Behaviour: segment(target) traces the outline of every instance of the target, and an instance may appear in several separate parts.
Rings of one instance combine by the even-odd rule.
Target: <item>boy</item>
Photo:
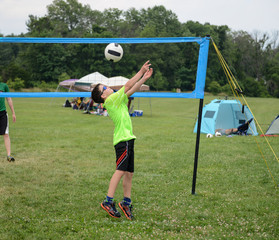
[[[136,138],[133,134],[132,129],[132,125],[127,106],[128,98],[135,92],[139,90],[141,85],[152,76],[153,69],[148,67],[151,65],[148,60],[141,68],[139,72],[126,83],[120,90],[116,92],[112,89],[101,84],[96,85],[92,92],[92,99],[98,103],[103,103],[107,111],[115,126],[113,138],[113,144],[115,148],[116,156],[116,170],[111,179],[106,199],[101,203],[101,207],[112,217],[117,218],[121,216],[115,207],[114,196],[116,188],[122,177],[123,177],[123,190],[124,198],[118,205],[128,219],[132,220],[133,216],[132,213],[131,196],[132,180],[134,169],[134,141]]]
[[[6,110],[5,102],[5,98],[0,98],[0,135],[3,135],[4,141],[5,146],[7,154],[7,159],[9,162],[13,162],[15,161],[14,157],[11,156],[11,144],[9,134],[9,125],[8,116]],[[9,97],[6,98],[11,111],[12,111],[13,121],[14,122],[16,121],[16,117],[13,105],[12,99]],[[9,92],[9,88],[8,88],[7,84],[0,82],[0,92]]]

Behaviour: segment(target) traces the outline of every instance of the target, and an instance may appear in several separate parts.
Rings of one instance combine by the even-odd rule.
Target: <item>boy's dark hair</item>
[[[94,88],[91,93],[91,98],[92,98],[94,102],[99,103],[104,103],[104,99],[101,97],[102,93],[102,90],[101,92],[99,88],[100,84],[101,83],[97,84]]]

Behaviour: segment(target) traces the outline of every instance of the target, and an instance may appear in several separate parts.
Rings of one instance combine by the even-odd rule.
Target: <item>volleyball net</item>
[[[163,98],[189,98],[204,99],[204,92],[206,76],[207,65],[210,37],[177,37],[155,38],[56,38],[16,37],[0,37],[0,44],[11,43],[33,43],[42,44],[46,43],[75,44],[106,44],[110,43],[129,44],[164,43],[186,43],[193,42],[199,44],[199,51],[197,71],[196,77],[195,88],[192,92],[188,93],[179,93],[145,92],[137,92],[133,94],[133,97],[140,97]],[[1,92],[0,97],[26,98],[35,97],[33,98],[64,97],[90,97],[90,92],[7,92],[5,93]]]

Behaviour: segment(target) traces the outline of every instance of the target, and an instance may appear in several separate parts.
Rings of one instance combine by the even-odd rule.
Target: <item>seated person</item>
[[[77,98],[73,98],[73,99],[71,103],[73,109],[76,110],[78,109],[78,102],[77,104],[78,99]]]
[[[85,105],[83,101],[84,97],[76,97],[78,98],[73,98],[72,103],[71,101],[72,108],[76,110],[81,109],[82,109],[86,106]]]
[[[86,111],[82,112],[86,114],[91,114],[91,112],[89,111],[93,110],[93,108],[94,102],[92,98],[87,98],[89,99],[85,101],[84,99],[84,110]]]
[[[77,103],[76,103],[78,108],[80,108],[80,106],[82,102],[83,98],[79,97],[77,99]]]
[[[216,129],[215,132],[215,136],[229,135],[233,134],[240,135],[246,135],[247,133],[248,127],[249,129],[249,124],[252,122],[253,118],[250,119],[250,120],[241,125],[236,128],[226,129]]]
[[[85,109],[87,110],[90,111],[88,110],[93,110],[93,108],[94,102],[92,98],[89,98],[86,103],[87,108]]]
[[[80,104],[79,109],[82,110],[80,109],[85,109],[86,110],[88,106],[90,99],[86,100],[86,98],[83,98],[83,99]]]

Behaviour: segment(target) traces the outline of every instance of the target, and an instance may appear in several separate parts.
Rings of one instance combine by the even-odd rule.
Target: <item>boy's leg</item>
[[[110,181],[107,198],[101,203],[101,206],[111,217],[118,218],[121,216],[119,212],[117,210],[114,203],[113,198],[117,187],[121,179],[125,172],[124,171],[116,170],[112,177]],[[108,200],[109,198],[109,202]]]
[[[133,216],[131,211],[132,211],[131,199],[130,198],[131,196],[132,180],[134,169],[134,140],[135,139],[127,141],[118,143],[115,147],[116,153],[116,166],[117,170],[122,172],[123,174],[119,179],[117,183],[118,184],[121,178],[123,175],[123,191],[124,197],[123,201],[118,204],[121,209],[124,213],[127,218],[131,220],[132,220]],[[108,194],[113,194],[116,189],[113,184],[113,180],[110,185],[109,191]]]
[[[132,182],[133,173],[129,172],[125,172],[123,179],[123,191],[124,197],[131,198],[131,194]]]
[[[108,192],[108,196],[112,198],[113,198],[117,187],[122,177],[125,173],[125,172],[120,170],[116,170],[112,177],[110,181]]]
[[[123,201],[119,202],[119,204],[118,205],[123,212],[127,218],[127,219],[132,220],[133,218],[131,200],[131,194],[132,182],[133,172],[125,172],[123,179],[123,189],[124,197]]]

